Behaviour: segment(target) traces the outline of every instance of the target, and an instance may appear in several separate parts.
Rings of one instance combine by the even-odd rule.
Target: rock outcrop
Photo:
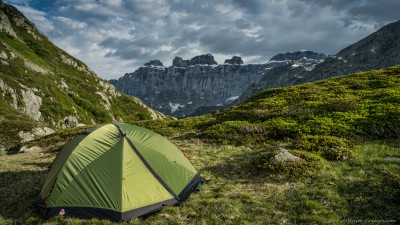
[[[175,67],[185,67],[197,65],[214,65],[218,63],[214,60],[214,57],[210,54],[206,54],[204,55],[196,56],[189,60],[184,60],[180,57],[176,57],[173,59],[172,66]],[[145,65],[146,67],[146,64]]]
[[[237,65],[243,64],[243,62],[242,58],[237,56],[234,56],[230,59],[226,59],[224,63],[227,64],[239,64]]]
[[[214,57],[210,54],[206,54],[204,55],[196,56],[189,61],[189,65],[214,65],[218,63],[214,60]]]
[[[146,66],[163,66],[163,63],[159,60],[153,60],[149,62],[144,64]]]
[[[301,161],[305,161],[299,157],[296,156],[292,154],[287,150],[283,148],[280,148],[278,149],[279,153],[274,156],[271,159],[270,157],[270,162],[275,163],[291,163]]]
[[[189,60],[184,60],[180,57],[176,57],[173,59],[172,66],[175,67],[185,67],[189,66]]]

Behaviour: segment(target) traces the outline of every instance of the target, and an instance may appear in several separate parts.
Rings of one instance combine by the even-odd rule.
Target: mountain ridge
[[[45,36],[20,12],[14,7],[0,1],[0,102],[2,106],[0,113],[0,149],[4,149],[23,140],[39,136],[44,132],[34,132],[35,128],[45,127],[52,130],[89,124],[109,122],[118,122],[142,119],[162,119],[166,116],[149,108],[139,99],[125,95],[116,90],[114,86],[99,77],[83,63],[56,46]]]
[[[245,100],[251,96],[259,92],[270,88],[288,86],[324,79],[336,76],[349,74],[351,73],[365,71],[384,68],[400,64],[400,19],[399,21],[391,23],[381,28],[377,31],[339,51],[336,55],[329,56],[321,63],[315,66],[311,71],[286,66],[285,70],[278,73],[275,71],[268,71],[259,81],[248,88],[233,104],[236,104]]]

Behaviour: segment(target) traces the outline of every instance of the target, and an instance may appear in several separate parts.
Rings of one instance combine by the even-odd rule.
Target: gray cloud
[[[399,19],[397,10],[400,6],[400,1],[396,0],[377,1],[373,0],[354,1],[342,0],[220,0],[216,1],[208,0],[86,0],[53,0],[33,1],[9,0],[5,3],[13,4],[25,13],[54,43],[86,63],[101,76],[107,79],[121,77],[124,73],[131,72],[151,59],[159,59],[166,65],[170,65],[174,56],[178,56],[189,59],[199,54],[212,53],[219,63],[235,54],[245,58],[245,63],[263,63],[275,54],[303,49],[307,49],[328,54],[335,54],[341,49],[375,31],[383,25]]]

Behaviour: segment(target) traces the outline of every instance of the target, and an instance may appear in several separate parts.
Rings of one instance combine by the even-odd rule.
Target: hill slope
[[[39,126],[48,126],[52,128],[72,127],[81,124],[102,123],[106,122],[164,118],[162,114],[155,112],[143,104],[139,99],[119,93],[112,85],[100,78],[83,63],[52,44],[45,36],[41,34],[35,26],[29,21],[16,8],[0,2],[0,100],[1,110],[0,119],[0,150],[19,141],[19,135],[20,131],[31,132],[32,128]]]

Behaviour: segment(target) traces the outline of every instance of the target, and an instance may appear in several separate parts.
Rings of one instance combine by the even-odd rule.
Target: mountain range
[[[109,81],[121,92],[138,97],[151,107],[165,114],[180,117],[205,114],[217,109],[224,108],[242,102],[251,96],[259,92],[270,88],[294,85],[357,72],[383,68],[400,64],[400,21],[387,25],[365,38],[345,48],[335,55],[326,56],[325,54],[304,50],[275,55],[265,64],[251,64],[245,65],[240,57],[235,56],[231,59],[225,60],[225,64],[218,64],[210,54],[198,56],[186,61],[177,56],[173,61],[172,66],[166,67],[158,60],[154,60],[133,72],[125,75],[117,80]]]
[[[299,52],[295,52],[274,56],[268,63],[262,64],[248,64],[244,65],[241,57],[234,56],[230,59],[225,60],[224,64],[217,64],[213,56],[209,54],[196,56],[189,60],[184,60],[178,56],[173,59],[172,66],[164,67],[162,62],[158,60],[152,60],[132,73],[128,73],[117,80],[109,80],[116,88],[124,93],[140,98],[149,106],[165,114],[177,117],[182,117],[207,113],[217,108],[222,108],[228,106],[242,94],[250,85],[255,83],[269,70],[291,64],[294,61],[310,68],[323,61],[326,55],[303,50]]]

